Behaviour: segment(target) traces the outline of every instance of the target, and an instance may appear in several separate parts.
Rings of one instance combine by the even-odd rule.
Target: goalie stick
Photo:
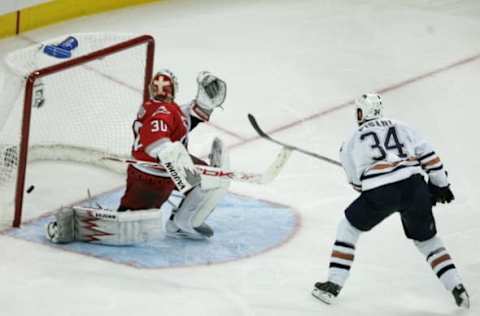
[[[282,146],[293,151],[297,151],[324,161],[341,167],[341,163],[335,160],[307,150],[291,145],[285,143],[274,139],[269,135],[261,129],[255,118],[252,114],[248,114],[248,119],[253,127],[260,137]]]
[[[209,166],[195,165],[195,169],[202,175],[216,177],[228,178],[234,181],[244,182],[258,184],[267,184],[274,180],[278,175],[290,157],[291,149],[284,147],[278,154],[274,161],[264,173],[256,173],[236,171],[226,170]],[[147,166],[160,168],[164,168],[162,164],[158,163],[131,159],[126,159],[118,157],[108,156],[100,158],[103,160],[107,160],[129,164],[134,164]]]

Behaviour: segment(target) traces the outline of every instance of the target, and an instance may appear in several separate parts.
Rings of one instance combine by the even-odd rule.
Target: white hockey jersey
[[[380,186],[400,181],[416,174],[426,173],[433,184],[442,187],[449,185],[448,180],[442,163],[430,144],[425,141],[417,132],[405,124],[392,119],[382,118],[363,123],[353,134],[349,140],[343,144],[340,153],[341,163],[347,175],[348,180],[356,190],[361,191],[371,190]]]

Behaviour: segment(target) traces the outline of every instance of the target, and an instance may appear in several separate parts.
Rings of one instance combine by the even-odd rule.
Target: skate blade
[[[459,306],[459,307],[463,308],[468,309],[470,308],[470,304],[469,297],[467,295],[463,294],[461,296],[463,300],[462,301]]]
[[[214,234],[213,230],[201,227],[194,227],[194,230],[203,236],[205,236],[207,238],[211,238]]]
[[[200,240],[205,240],[209,239],[205,236],[200,234],[194,234],[182,231],[182,232],[175,233],[171,232],[167,232],[166,235],[168,237],[176,239],[181,239]]]
[[[324,303],[328,305],[332,304],[335,298],[331,293],[325,292],[315,288],[312,292],[311,294],[316,298]]]

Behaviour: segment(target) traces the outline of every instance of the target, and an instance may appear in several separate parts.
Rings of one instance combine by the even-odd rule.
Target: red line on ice
[[[375,91],[383,94],[409,85],[438,74],[480,59],[480,53],[472,56],[434,70],[388,86]],[[330,107],[319,112],[294,121],[267,131],[268,134],[274,134],[276,133],[316,119],[353,105],[354,100],[352,99]],[[241,141],[229,146],[229,148],[235,148],[260,139],[259,135]]]

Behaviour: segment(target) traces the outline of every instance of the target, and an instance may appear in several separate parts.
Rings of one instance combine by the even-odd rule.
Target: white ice
[[[192,151],[204,155],[214,134],[223,137],[231,147],[232,165],[240,169],[259,170],[270,162],[278,147],[261,140],[251,140],[256,136],[245,117],[248,112],[254,113],[266,130],[281,129],[273,134],[276,138],[334,158],[342,141],[354,127],[354,109],[350,106],[324,113],[367,91],[382,91],[387,115],[413,124],[433,143],[448,169],[456,201],[450,205],[435,208],[439,235],[444,241],[471,294],[472,306],[469,315],[477,315],[480,286],[480,216],[478,212],[480,169],[478,131],[480,88],[480,2],[473,0],[458,1],[450,0],[426,1],[269,0],[207,1],[180,0],[161,2],[73,20],[0,41],[0,58],[8,51],[28,45],[29,39],[41,40],[73,32],[102,31],[149,33],[157,39],[156,66],[174,69],[180,81],[179,101],[187,101],[195,92],[194,80],[198,71],[208,69],[225,78],[229,87],[225,110],[214,114],[211,125],[192,134]],[[419,316],[460,315],[450,294],[444,290],[423,257],[403,235],[399,217],[394,215],[372,231],[361,237],[351,275],[336,305],[327,306],[311,297],[310,292],[314,282],[325,279],[336,224],[356,194],[346,183],[342,169],[296,152],[278,179],[266,187],[234,184],[230,191],[289,205],[301,215],[301,228],[290,242],[277,249],[255,257],[219,265],[157,270],[138,270],[0,235],[0,315],[116,315],[370,315]],[[65,192],[42,192],[41,185],[26,199],[52,208],[88,186],[99,192],[117,187],[124,182],[121,176],[98,177],[99,170],[64,173]],[[32,171],[33,178],[44,167]]]

